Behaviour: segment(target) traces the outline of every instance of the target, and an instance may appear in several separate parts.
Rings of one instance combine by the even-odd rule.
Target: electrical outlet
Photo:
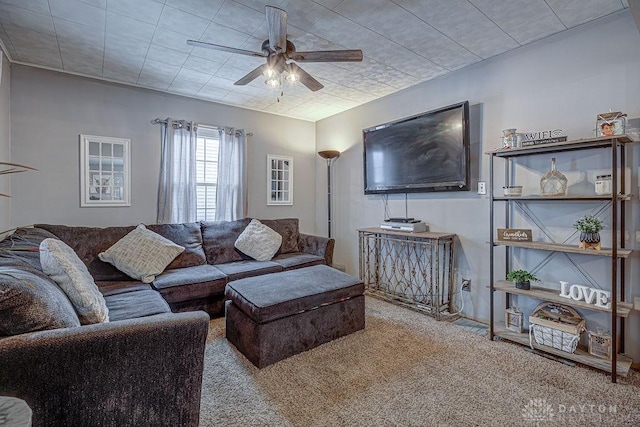
[[[471,290],[471,279],[464,279],[463,277],[462,282],[462,291],[470,292]]]
[[[488,194],[487,193],[486,186],[486,182],[484,181],[478,181],[478,187],[477,194],[484,195]]]

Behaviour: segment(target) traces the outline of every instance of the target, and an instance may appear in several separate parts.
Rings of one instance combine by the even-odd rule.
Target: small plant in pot
[[[585,249],[591,248],[599,250],[601,249],[600,238],[599,232],[604,228],[604,223],[599,219],[593,215],[586,215],[575,222],[573,227],[580,231],[579,246],[580,248]]]
[[[511,270],[507,275],[507,280],[513,281],[516,288],[525,290],[529,290],[531,281],[536,282],[540,280],[534,275],[526,270]]]

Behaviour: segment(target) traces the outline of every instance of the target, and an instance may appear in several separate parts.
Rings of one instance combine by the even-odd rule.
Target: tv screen
[[[446,191],[468,191],[470,186],[469,181],[469,130],[468,122],[469,110],[468,101],[460,103],[363,130],[364,152],[364,194]]]

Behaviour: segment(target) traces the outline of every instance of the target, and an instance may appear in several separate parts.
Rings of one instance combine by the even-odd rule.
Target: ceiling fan
[[[245,85],[262,75],[266,77],[266,84],[278,88],[282,83],[283,78],[293,82],[298,80],[312,91],[321,90],[324,86],[308,73],[298,66],[295,62],[355,62],[362,61],[363,55],[362,50],[341,50],[297,52],[294,44],[287,39],[287,12],[281,8],[265,5],[269,38],[262,43],[261,52],[257,52],[193,40],[186,41],[189,45],[245,55],[266,58],[266,63],[256,68],[234,83],[234,85]]]

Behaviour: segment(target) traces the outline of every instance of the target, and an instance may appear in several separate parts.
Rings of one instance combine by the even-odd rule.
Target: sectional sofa
[[[133,230],[135,226],[99,228],[44,224],[18,229],[0,243],[0,394],[24,399],[32,408],[34,425],[170,425],[193,426],[198,424],[204,353],[209,317],[224,315],[225,285],[233,280],[316,265],[331,264],[334,240],[300,233],[297,219],[261,220],[282,236],[282,244],[271,261],[256,261],[234,248],[235,241],[250,222],[249,218],[238,221],[151,225],[147,228],[185,248],[151,283],[143,283],[129,277],[111,265],[100,260],[99,255]],[[81,326],[66,296],[43,271],[38,250],[40,243],[47,238],[59,239],[71,247],[86,266],[107,303],[110,322]]]

